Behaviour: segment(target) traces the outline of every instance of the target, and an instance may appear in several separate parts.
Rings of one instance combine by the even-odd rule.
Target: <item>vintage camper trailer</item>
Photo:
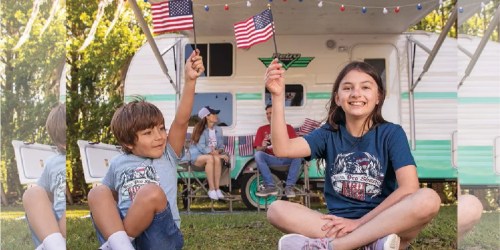
[[[193,31],[160,35],[154,39],[172,79],[172,85],[157,61],[150,43],[146,43],[132,59],[125,81],[125,101],[139,94],[160,107],[168,125],[172,122],[177,105],[182,84],[184,60],[196,46],[202,51],[207,69],[204,76],[198,80],[193,115],[204,105],[221,110],[220,120],[228,126],[223,126],[223,135],[235,137],[234,155],[232,159],[231,176],[235,185],[240,185],[243,201],[249,206],[263,205],[255,195],[257,184],[254,177],[255,165],[251,156],[243,156],[238,148],[243,139],[255,134],[258,127],[267,123],[264,108],[270,101],[263,82],[266,65],[276,54],[286,67],[287,93],[290,99],[285,109],[287,122],[299,128],[307,118],[321,122],[326,116],[326,107],[336,75],[345,64],[353,60],[363,60],[375,66],[383,76],[388,91],[383,111],[385,119],[402,125],[407,133],[418,167],[419,177],[423,180],[452,180],[456,178],[456,171],[452,163],[452,133],[457,130],[457,40],[436,34],[420,32],[405,32],[414,24],[438,7],[438,1],[406,1],[397,14],[385,1],[369,1],[370,6],[364,14],[361,9],[362,1],[355,1],[342,12],[336,4],[327,1],[320,9],[317,1],[274,1],[271,6],[276,29],[276,50],[272,39],[249,49],[237,49],[234,36],[233,24],[257,14],[266,8],[268,1],[252,1],[250,8],[243,3],[231,5],[229,10],[224,10],[222,1],[196,1],[194,5],[196,36],[196,45]],[[312,187],[322,187],[323,177],[314,163],[309,166],[309,176]],[[383,13],[384,7],[391,8],[388,14]],[[212,6],[207,12],[204,8],[205,4]]]

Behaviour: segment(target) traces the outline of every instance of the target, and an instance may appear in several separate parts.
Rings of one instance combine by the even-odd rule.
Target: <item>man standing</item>
[[[255,160],[264,182],[265,188],[257,192],[256,195],[260,197],[264,197],[270,195],[277,195],[278,193],[276,186],[272,178],[272,175],[270,170],[270,166],[277,166],[290,165],[286,182],[285,193],[286,197],[291,198],[295,197],[294,187],[300,174],[301,162],[301,158],[281,158],[274,156],[271,141],[271,125],[272,105],[267,105],[265,109],[266,111],[266,116],[269,123],[270,124],[259,127],[256,134],[254,146],[256,150],[255,156]],[[287,124],[287,130],[290,138],[295,138],[297,136],[293,127]]]

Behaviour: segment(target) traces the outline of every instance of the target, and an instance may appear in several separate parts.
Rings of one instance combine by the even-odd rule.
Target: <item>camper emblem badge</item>
[[[286,70],[291,67],[307,67],[310,62],[315,58],[313,57],[301,57],[301,53],[284,53],[286,54],[278,53],[274,53],[272,57],[268,58],[258,58],[267,68],[274,58],[278,58],[278,59],[283,66],[285,70]]]

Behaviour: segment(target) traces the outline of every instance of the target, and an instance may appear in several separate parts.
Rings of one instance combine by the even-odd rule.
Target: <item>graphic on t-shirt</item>
[[[381,165],[378,159],[369,153],[367,152],[352,152],[350,153],[338,154],[333,167],[331,179],[335,191],[347,197],[362,201],[366,200],[366,198],[373,198],[380,194],[383,177],[381,173]]]
[[[55,195],[55,201],[61,201],[65,202],[66,180],[66,172],[64,168],[64,171],[59,171],[56,175],[56,181],[55,186],[56,184]]]
[[[121,185],[121,190],[120,190],[123,200],[129,199],[132,201],[138,191],[142,186],[147,184],[152,183],[159,185],[159,178],[157,174],[156,169],[150,165],[145,166],[141,166],[134,169],[129,169],[122,173],[120,179]]]

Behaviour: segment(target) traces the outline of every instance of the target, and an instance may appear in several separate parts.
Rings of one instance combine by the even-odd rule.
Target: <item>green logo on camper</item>
[[[272,60],[277,57],[285,69],[286,70],[291,67],[307,67],[310,62],[315,58],[313,57],[301,57],[301,54],[295,53],[297,54],[288,53],[284,54],[278,53],[274,53],[272,58],[258,58],[267,68],[272,61]]]

